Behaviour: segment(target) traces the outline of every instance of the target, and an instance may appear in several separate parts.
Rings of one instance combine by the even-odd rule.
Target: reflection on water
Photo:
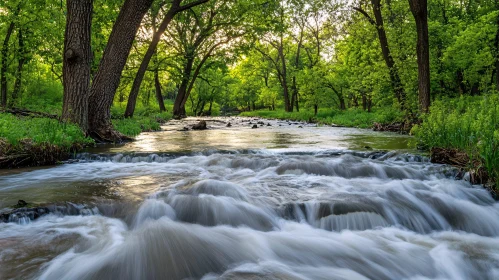
[[[32,221],[0,223],[0,279],[273,279],[379,279],[436,280],[499,279],[499,205],[482,187],[455,180],[456,169],[429,163],[427,158],[410,154],[407,144],[411,137],[354,129],[322,127],[276,121],[253,130],[254,119],[231,118],[210,120],[208,131],[177,131],[196,121],[172,122],[164,127],[165,131],[140,135],[139,141],[118,146],[100,147],[78,156],[80,162],[43,169],[29,169],[0,173],[0,209],[14,205],[18,199],[45,205],[69,205],[78,211],[56,211]],[[234,127],[228,129],[222,121],[230,121]],[[383,149],[399,151],[376,152]]]
[[[265,125],[258,125],[258,129],[251,129],[257,120],[233,117],[231,118],[219,118],[207,119],[209,129],[202,131],[181,131],[184,127],[188,127],[198,122],[200,119],[192,118],[180,121],[172,121],[163,127],[163,131],[157,132],[144,133],[137,137],[137,141],[123,145],[105,146],[89,149],[90,153],[109,152],[117,153],[126,152],[152,152],[156,153],[169,152],[197,152],[209,149],[220,150],[265,149],[311,150],[330,149],[346,149],[363,150],[367,148],[381,150],[410,150],[408,144],[410,137],[393,133],[377,132],[363,129],[349,128],[335,128],[310,124],[272,120],[265,120]],[[225,127],[229,121],[232,127]]]

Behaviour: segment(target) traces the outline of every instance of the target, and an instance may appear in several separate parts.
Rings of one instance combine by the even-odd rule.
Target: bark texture
[[[102,141],[113,142],[118,142],[127,138],[114,130],[111,121],[110,109],[121,78],[122,72],[125,65],[138,29],[145,14],[152,4],[153,0],[126,0],[114,25],[104,52],[103,56],[96,74],[90,91],[89,106],[89,134],[94,138]]]
[[[91,38],[92,0],[67,0],[67,13],[63,60],[63,82],[64,90],[62,120],[78,124],[85,132],[88,127],[88,102],[90,83],[91,43]]]
[[[166,110],[166,109],[163,98],[162,93],[161,85],[159,77],[159,72],[157,68],[154,72],[155,91],[156,98],[160,109],[160,112],[165,112]]]
[[[417,51],[418,73],[419,106],[421,111],[425,113],[429,112],[430,102],[430,72],[429,49],[428,24],[427,20],[428,16],[427,4],[427,0],[409,0],[411,11],[415,19],[417,31]]]
[[[7,80],[6,76],[7,70],[7,58],[10,38],[13,32],[15,25],[16,24],[12,21],[9,25],[2,47],[1,53],[2,59],[1,57],[0,76],[0,104],[3,108],[7,106]]]

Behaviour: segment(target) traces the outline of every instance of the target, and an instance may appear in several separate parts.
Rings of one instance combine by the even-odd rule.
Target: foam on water
[[[59,184],[63,187],[74,184],[92,185],[97,181],[131,181],[146,177],[157,187],[124,219],[115,218],[104,205],[94,204],[90,195],[87,202],[100,209],[87,216],[47,215],[31,222],[0,224],[0,278],[79,279],[396,279],[499,279],[499,206],[483,188],[453,178],[454,171],[447,167],[428,163],[423,157],[388,153],[344,153],[323,151],[318,153],[279,153],[266,151],[238,154],[216,153],[163,157],[147,155],[148,160],[124,160],[119,156],[50,168],[0,177],[0,194],[20,190],[30,191],[41,186]],[[117,190],[126,193],[127,184]]]

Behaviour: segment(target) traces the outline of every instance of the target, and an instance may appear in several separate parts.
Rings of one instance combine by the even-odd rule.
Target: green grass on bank
[[[0,138],[2,138],[13,147],[21,144],[23,140],[30,140],[31,143],[36,144],[49,144],[58,146],[62,148],[68,149],[76,145],[84,145],[93,143],[93,140],[85,136],[78,126],[70,124],[65,124],[53,119],[43,118],[19,118],[11,114],[1,113],[0,116]]]
[[[450,99],[444,99],[434,102],[431,107],[430,114],[424,116],[422,124],[414,127],[412,131],[420,143],[429,149],[436,148],[442,148],[455,149],[466,152],[470,158],[470,163],[478,159],[487,171],[491,179],[496,182],[496,186],[499,190],[499,94],[491,94],[487,95],[474,97],[465,96],[458,98]]]
[[[161,129],[160,124],[166,122],[172,118],[171,109],[168,109],[168,112],[159,112],[159,108],[153,107],[143,107],[141,106],[136,109],[133,118],[124,118],[125,107],[120,107],[114,106],[111,111],[112,119],[112,123],[116,130],[125,135],[130,137],[134,137],[142,132],[151,131],[158,131]]]
[[[5,143],[14,148],[11,152],[15,152],[15,148],[22,145],[53,145],[58,147],[63,150],[68,150],[75,147],[79,147],[94,144],[94,140],[85,136],[78,126],[71,124],[62,123],[54,119],[44,118],[18,117],[8,113],[0,113],[0,140]],[[114,117],[112,120],[115,129],[127,136],[133,137],[145,131],[155,131],[160,130],[160,124],[167,121],[171,118],[171,113],[165,112],[160,114],[158,108],[140,108],[137,113],[133,118],[127,119],[123,118],[124,109],[117,108],[113,107],[112,112]],[[1,155],[5,151],[0,151]]]
[[[360,109],[352,109],[341,111],[342,110],[320,109],[316,117],[312,110],[302,110],[299,112],[286,112],[283,110],[277,110],[273,111],[267,110],[250,111],[241,113],[241,116],[254,117],[258,117],[274,119],[282,119],[298,121],[308,121],[313,120],[321,124],[331,125],[332,124],[349,127],[370,128],[375,123],[387,124],[404,120],[404,115],[395,108],[385,107],[387,108],[378,108],[369,113]]]

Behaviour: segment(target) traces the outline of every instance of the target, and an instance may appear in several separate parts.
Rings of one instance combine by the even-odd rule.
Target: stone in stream
[[[0,223],[13,223],[24,224],[28,223],[50,213],[62,215],[91,215],[99,213],[98,209],[89,207],[85,205],[80,205],[68,202],[63,204],[56,204],[43,206],[35,205],[28,203],[23,200],[19,200],[17,204],[11,207],[15,209],[0,213]]]
[[[21,208],[21,207],[25,207],[29,204],[27,202],[23,200],[19,200],[16,206],[16,207]]]
[[[207,128],[207,126],[206,121],[203,120],[198,123],[192,126],[192,129],[195,130],[206,130]]]
[[[267,123],[267,126],[271,126],[271,124],[269,123]]]
[[[232,127],[232,125],[229,121],[226,126],[227,127]]]
[[[255,123],[252,127],[252,129],[254,129],[258,128],[258,127]]]

